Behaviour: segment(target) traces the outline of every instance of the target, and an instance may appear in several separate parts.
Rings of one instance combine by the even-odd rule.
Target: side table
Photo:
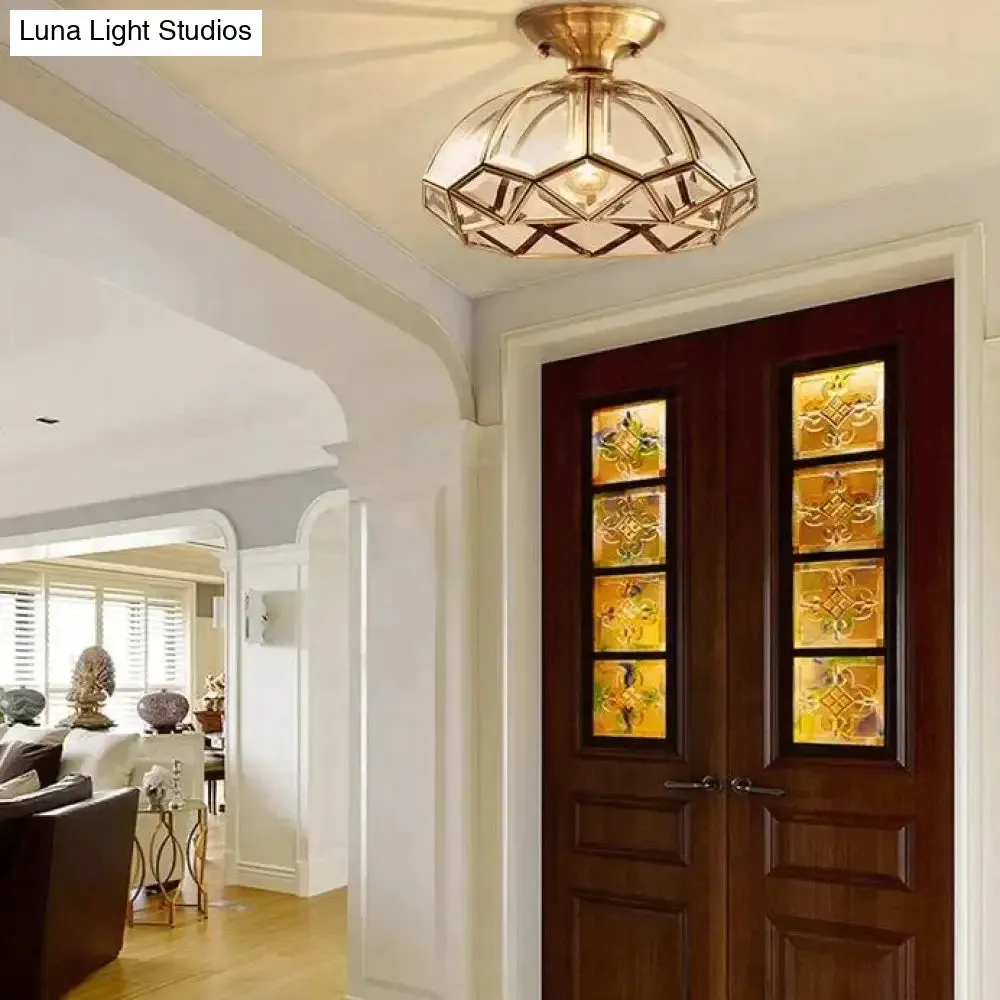
[[[135,838],[132,866],[131,889],[127,909],[127,923],[131,928],[138,923],[174,927],[177,909],[183,907],[196,908],[200,920],[208,917],[208,897],[205,884],[208,830],[208,811],[205,802],[191,799],[176,808],[154,809],[145,804],[139,807],[139,814],[153,816],[159,821],[145,846],[139,837]],[[160,909],[166,909],[166,920],[136,920],[136,902],[149,884],[155,886],[160,900]],[[175,827],[175,817],[193,814],[196,819],[187,838],[178,837]],[[185,902],[184,885],[187,875],[191,878],[196,891],[197,902]]]

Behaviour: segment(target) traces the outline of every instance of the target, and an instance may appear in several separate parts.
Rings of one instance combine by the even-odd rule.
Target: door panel
[[[724,534],[717,516],[724,502],[725,429],[720,404],[725,363],[720,337],[707,335],[546,366],[543,372],[543,566],[544,634],[543,916],[544,996],[563,1000],[724,1000],[725,794],[696,787],[667,790],[664,781],[691,783],[721,772],[725,762]]]
[[[953,993],[952,289],[940,283],[545,366],[543,373],[543,993],[545,1000],[941,1000]],[[725,779],[721,791],[699,783],[707,775]]]
[[[728,587],[729,772],[782,795],[731,793],[729,815],[729,948],[732,1000],[940,1000],[952,992],[952,296],[950,284],[939,284],[792,314],[734,329],[728,341],[730,478]]]

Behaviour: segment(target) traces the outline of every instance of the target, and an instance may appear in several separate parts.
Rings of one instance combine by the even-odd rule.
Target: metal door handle
[[[734,793],[741,794],[762,795],[776,797],[784,796],[787,793],[785,789],[755,785],[750,779],[743,777],[736,777],[731,779],[730,784],[730,788]]]
[[[664,789],[668,791],[694,791],[717,792],[722,789],[722,782],[715,776],[708,775],[697,781],[682,781],[668,780],[663,782]]]

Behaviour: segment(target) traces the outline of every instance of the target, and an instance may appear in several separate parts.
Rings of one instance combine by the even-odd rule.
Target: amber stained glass
[[[874,460],[803,468],[795,471],[793,477],[792,536],[793,550],[798,553],[882,548],[884,544],[885,499],[883,460]]]
[[[666,471],[666,434],[667,404],[664,399],[607,408],[595,411],[592,416],[592,478],[595,486],[627,481],[663,477]]]
[[[666,650],[666,578],[663,573],[600,576],[594,579],[594,649],[598,652],[657,652]]]
[[[667,665],[665,660],[650,659],[646,660],[599,660],[594,662],[592,728],[595,737],[623,737],[661,739],[667,736]]]
[[[661,564],[666,562],[666,535],[665,528],[666,498],[665,487],[660,486],[594,495],[593,502],[593,545],[594,565],[603,568],[637,565]]]
[[[794,708],[794,742],[798,744],[881,747],[885,745],[886,734],[885,715],[885,662],[882,656],[837,656],[818,658],[797,657],[794,662],[793,690]]]
[[[836,647],[876,647],[884,645],[884,560],[879,558],[797,564],[794,568],[794,641],[797,648]]]
[[[884,447],[885,407],[884,392],[885,366],[882,361],[876,361],[807,373],[794,377],[792,388],[792,408],[793,458],[798,459],[832,457],[859,452],[880,450]]]

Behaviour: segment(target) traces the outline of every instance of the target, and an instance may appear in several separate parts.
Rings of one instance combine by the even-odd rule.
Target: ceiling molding
[[[254,144],[184,97],[145,67],[128,58],[44,61],[10,57],[8,45],[0,41],[0,99],[23,113],[328,288],[429,347],[444,364],[454,385],[462,417],[473,418],[474,407],[469,370],[471,355],[471,303],[463,295],[409,255],[272,159]],[[173,144],[187,129],[194,138],[190,145],[205,146],[206,137],[217,136],[210,170],[78,88],[64,79],[75,66],[74,76],[109,74],[89,83],[104,99],[124,103],[123,94],[147,107],[147,116],[171,134]],[[381,273],[375,275],[337,246],[329,245],[332,232],[341,244],[348,243]],[[8,19],[0,14],[0,40],[9,34]],[[234,174],[238,187],[218,170]],[[267,205],[247,189],[267,199]]]
[[[151,547],[88,554],[50,561],[49,565],[72,565],[86,568],[144,575],[153,578],[178,579],[208,583],[223,583],[224,575],[219,565],[220,550],[182,543],[177,545]]]

